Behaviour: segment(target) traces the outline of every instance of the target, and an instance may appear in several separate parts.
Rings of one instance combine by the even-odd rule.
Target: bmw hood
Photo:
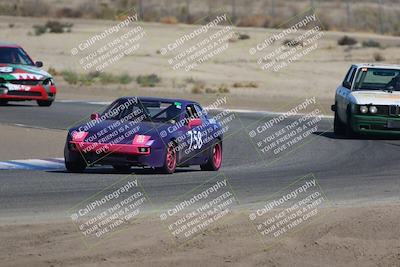
[[[400,92],[395,91],[391,93],[378,90],[376,91],[357,91],[353,92],[350,94],[350,98],[351,102],[356,104],[363,105],[369,104],[380,105],[400,105]]]

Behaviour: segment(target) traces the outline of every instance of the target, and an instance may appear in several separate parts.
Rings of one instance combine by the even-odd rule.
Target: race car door
[[[193,104],[186,105],[186,110],[185,117],[187,122],[194,120],[194,119],[201,120],[201,125],[197,125],[195,126],[189,127],[189,122],[187,126],[186,136],[185,141],[186,139],[186,145],[182,156],[184,157],[188,164],[198,164],[203,163],[203,159],[205,154],[204,149],[205,149],[204,144],[207,132],[206,127],[206,118],[202,114],[199,109],[199,107],[197,107]]]

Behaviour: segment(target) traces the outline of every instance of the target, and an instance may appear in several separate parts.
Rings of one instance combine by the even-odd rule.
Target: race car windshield
[[[25,53],[23,49],[19,48],[11,47],[0,47],[0,63],[11,64],[12,64],[33,65],[35,65],[34,64],[27,54]]]
[[[400,70],[392,69],[363,68],[359,70],[355,80],[355,84],[354,89],[357,90],[381,90],[396,91],[400,91]]]
[[[164,102],[156,101],[140,101],[134,102],[127,99],[121,99],[123,100],[118,100],[111,104],[102,114],[108,114],[110,115],[105,117],[110,120],[118,120],[122,119],[129,120],[136,120],[138,119],[146,121],[163,122],[172,122],[177,119],[177,118],[181,112],[181,107],[179,103]]]

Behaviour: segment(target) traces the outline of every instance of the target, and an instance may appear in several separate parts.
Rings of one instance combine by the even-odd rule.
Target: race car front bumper
[[[100,143],[82,142],[74,141],[70,141],[71,147],[73,149],[79,150],[83,153],[88,153],[93,152],[97,154],[103,154],[114,153],[114,152],[122,154],[133,155],[149,155],[151,150],[149,146],[144,145],[126,144],[114,144]]]
[[[108,144],[96,143],[73,141],[69,141],[69,153],[80,154],[88,164],[112,165],[115,164],[125,164],[135,166],[142,166],[161,167],[164,163],[164,157],[162,156],[165,152],[163,148],[160,148],[143,145],[131,144]]]
[[[387,116],[367,115],[352,115],[351,122],[352,128],[354,132],[362,134],[391,135],[400,135],[400,118],[398,117]]]
[[[54,101],[56,94],[56,87],[54,86],[50,86],[46,91],[46,88],[42,85],[31,86],[28,88],[26,88],[30,90],[11,90],[5,85],[0,85],[0,100],[14,101],[37,100]]]

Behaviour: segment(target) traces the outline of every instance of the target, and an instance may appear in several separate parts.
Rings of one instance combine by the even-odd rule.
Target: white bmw
[[[337,88],[335,98],[335,104],[331,106],[335,114],[334,119],[334,129],[335,135],[343,135],[352,136],[363,133],[370,134],[381,134],[400,135],[400,65],[368,64],[356,64],[351,66],[341,85]]]

